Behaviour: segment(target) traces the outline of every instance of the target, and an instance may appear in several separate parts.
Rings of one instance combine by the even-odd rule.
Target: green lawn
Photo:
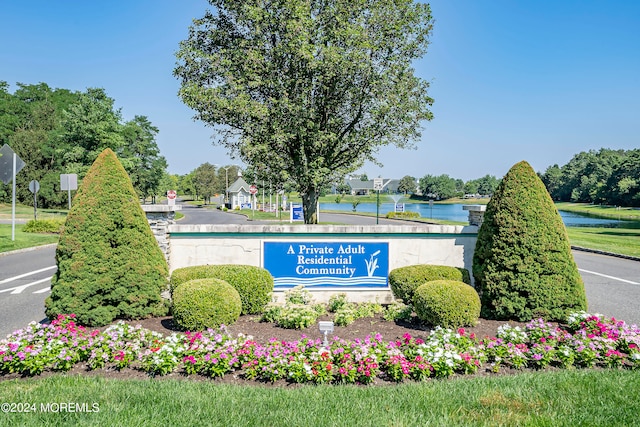
[[[12,238],[11,224],[0,224],[0,252],[6,252],[21,249],[49,244],[58,242],[58,234],[49,234],[27,233],[22,231],[24,224],[15,224],[15,240],[10,239]]]
[[[524,373],[518,375],[432,380],[422,383],[376,386],[285,386],[229,385],[210,380],[193,381],[176,378],[125,380],[106,379],[92,376],[56,375],[46,378],[21,379],[0,381],[1,403],[35,404],[36,413],[2,413],[2,426],[76,425],[81,426],[121,425],[150,426],[161,425],[198,426],[467,426],[637,426],[640,409],[640,371],[618,370],[568,370],[564,371]],[[60,411],[62,402],[77,408],[90,409],[95,412]]]
[[[625,255],[640,257],[640,222],[630,222],[623,227],[566,227],[571,245]]]
[[[581,203],[563,203],[556,203],[556,207],[560,210],[600,218],[623,220],[620,225],[595,227],[567,227],[570,243],[575,246],[615,253],[630,256],[640,257],[640,210],[629,208],[621,208],[593,205]]]
[[[626,208],[607,206],[594,205],[583,203],[557,202],[556,206],[558,210],[566,211],[594,217],[624,220],[640,221],[640,209]]]

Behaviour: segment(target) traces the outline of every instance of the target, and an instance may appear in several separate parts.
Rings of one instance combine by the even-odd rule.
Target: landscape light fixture
[[[328,336],[328,334],[333,332],[334,330],[334,323],[331,321],[319,321],[319,324],[318,322],[320,332],[323,333],[324,340],[323,341],[323,346],[325,347],[329,347]]]

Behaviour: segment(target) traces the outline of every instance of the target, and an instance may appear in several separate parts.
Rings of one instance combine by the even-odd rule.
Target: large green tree
[[[207,162],[195,169],[193,177],[193,182],[198,195],[203,197],[205,204],[216,192],[217,182],[216,171],[216,167]]]
[[[414,74],[412,62],[425,54],[433,23],[429,5],[407,0],[386,1],[365,0],[209,0],[215,11],[208,11],[190,27],[189,37],[180,44],[174,74],[181,81],[180,96],[185,103],[196,111],[196,118],[220,129],[220,142],[249,165],[263,165],[272,172],[274,181],[284,183],[289,178],[294,180],[303,199],[305,223],[317,223],[316,204],[320,189],[356,170],[367,160],[374,161],[379,146],[392,145],[402,148],[411,147],[419,137],[421,122],[433,118],[429,108],[433,100],[427,95],[428,83]]]
[[[419,179],[419,186],[423,194],[438,199],[448,199],[460,194],[463,190],[464,183],[451,177],[446,174],[437,176],[427,175]]]
[[[166,159],[161,155],[155,139],[158,132],[158,128],[152,125],[146,116],[135,116],[133,120],[125,123],[123,130],[123,135],[125,143],[121,149],[121,156],[129,160],[130,166],[128,173],[137,192],[144,200],[148,197],[157,195],[164,192],[160,188],[160,183],[163,176],[168,165]]]
[[[120,110],[114,109],[114,100],[108,97],[103,89],[89,89],[85,92],[74,92],[64,89],[51,89],[46,83],[32,84],[17,83],[17,90],[12,94],[8,92],[8,83],[0,81],[0,144],[8,143],[25,163],[25,167],[17,177],[17,199],[24,203],[31,203],[33,196],[28,189],[29,180],[39,180],[38,204],[42,207],[62,206],[66,204],[66,193],[60,191],[60,173],[77,173],[81,180],[100,150],[108,147],[116,152],[132,179],[137,192],[142,197],[158,194],[161,178],[167,166],[166,161],[160,154],[155,139],[158,130],[143,116],[136,116],[133,120],[122,124]],[[5,185],[0,183],[0,200],[6,200],[8,196]]]
[[[400,181],[398,185],[398,191],[402,192],[406,195],[408,193],[412,194],[416,192],[417,187],[416,180],[413,176],[405,175]]]

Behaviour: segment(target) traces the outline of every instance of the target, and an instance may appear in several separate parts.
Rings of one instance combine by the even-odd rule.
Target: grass
[[[24,224],[15,224],[15,240],[11,240],[12,235],[11,224],[0,224],[0,253],[5,252],[48,244],[57,243],[59,235],[55,234],[50,234],[28,233],[22,231]]]
[[[620,220],[625,220],[640,221],[640,209],[629,208],[610,206],[594,205],[583,203],[557,202],[556,206],[558,210],[566,211],[599,218],[604,218]]]
[[[571,245],[597,250],[631,256],[640,257],[640,209],[620,208],[579,203],[558,202],[556,206],[558,210],[599,218],[623,220],[621,224],[615,226],[587,227],[566,227]]]
[[[38,219],[53,219],[66,217],[68,211],[60,209],[37,209],[37,215]],[[34,219],[34,211],[32,206],[16,204],[15,211],[15,219],[28,220]],[[5,220],[11,220],[12,216],[12,205],[10,204],[0,203],[0,219]]]
[[[37,413],[3,413],[2,426],[112,425],[241,426],[416,426],[622,426],[637,425],[640,408],[640,371],[616,370],[570,370],[566,371],[527,373],[510,376],[498,376],[442,380],[386,386],[323,386],[275,387],[222,384],[212,380],[194,381],[175,379],[160,379],[126,380],[61,374],[43,378],[7,380],[0,382],[1,403],[21,403],[36,404]],[[73,402],[91,409],[97,407],[99,412],[41,412],[41,404]]]
[[[640,257],[640,222],[628,222],[624,226],[616,227],[566,227],[571,245],[592,249],[630,256]]]

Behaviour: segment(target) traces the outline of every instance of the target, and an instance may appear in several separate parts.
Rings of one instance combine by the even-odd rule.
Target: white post
[[[16,152],[13,153],[12,164],[13,167],[12,172],[12,227],[12,241],[16,240],[15,239],[15,215],[16,195]]]
[[[68,208],[70,211],[71,207],[71,199],[70,178],[70,174],[67,174],[67,178],[68,196]]]

